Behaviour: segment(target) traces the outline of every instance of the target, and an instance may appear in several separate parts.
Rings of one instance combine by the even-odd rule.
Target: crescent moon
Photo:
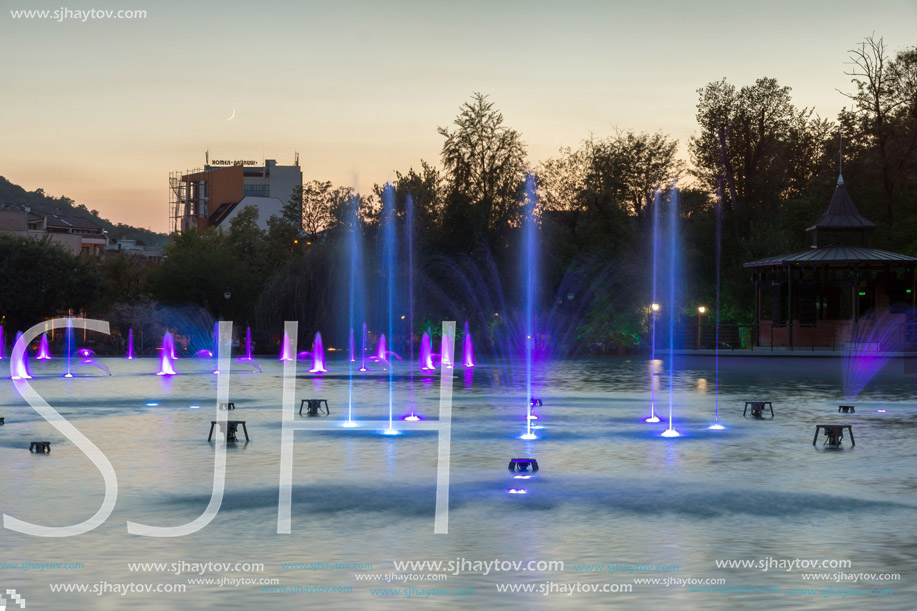
[[[236,112],[234,108],[233,107],[231,116],[228,119],[227,117],[227,121],[231,121],[235,116]]]

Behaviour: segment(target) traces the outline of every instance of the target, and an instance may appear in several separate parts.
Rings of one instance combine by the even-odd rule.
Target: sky
[[[436,128],[449,125],[474,92],[487,93],[510,127],[522,133],[532,167],[591,136],[606,137],[617,129],[666,133],[680,142],[681,158],[688,160],[686,144],[696,130],[697,89],[723,77],[739,87],[767,75],[792,88],[793,102],[832,119],[849,101],[838,90],[851,92],[848,52],[868,36],[883,37],[892,54],[917,44],[917,0],[623,1],[414,0],[313,2],[209,0],[44,1],[0,0],[0,175],[28,189],[70,197],[113,221],[168,231],[168,173],[202,166],[208,149],[211,159],[273,159],[289,165],[298,151],[305,180],[327,180],[365,192],[426,160],[438,165],[443,141]],[[78,16],[90,9],[146,11],[145,18],[123,19]],[[18,10],[60,11],[63,19],[14,17]]]

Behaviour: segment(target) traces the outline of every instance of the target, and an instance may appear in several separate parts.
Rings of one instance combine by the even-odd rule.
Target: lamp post
[[[701,335],[702,327],[701,323],[702,321],[702,317],[706,312],[706,306],[698,306],[697,329],[697,347],[698,351],[702,347],[701,340]]]

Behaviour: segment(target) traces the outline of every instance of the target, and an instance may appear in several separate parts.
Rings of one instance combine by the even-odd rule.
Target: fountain
[[[675,306],[676,300],[675,286],[678,275],[676,271],[677,261],[677,235],[678,209],[677,192],[674,188],[670,190],[669,206],[670,212],[669,230],[670,234],[669,301],[670,306],[669,317],[669,356],[670,360],[674,359],[675,319],[677,314]],[[673,426],[674,380],[674,364],[670,362],[669,367],[668,409],[668,428],[662,433],[663,437],[672,438],[681,436]]]
[[[526,177],[523,225],[523,257],[521,258],[524,296],[524,331],[523,343],[525,366],[525,389],[524,399],[526,406],[526,432],[520,437],[525,440],[533,440],[537,437],[532,431],[532,407],[529,399],[533,396],[532,373],[537,330],[535,326],[535,303],[536,297],[535,288],[537,280],[538,260],[536,250],[536,236],[537,228],[535,219],[536,197],[534,179],[532,175]]]
[[[28,369],[28,356],[26,348],[23,346],[20,359],[14,358],[17,346],[19,346],[23,334],[20,330],[15,337],[14,347],[10,361],[11,379],[15,380],[32,379]]]
[[[658,221],[660,202],[659,189],[654,192],[652,232],[652,299],[649,312],[651,329],[651,354],[649,371],[651,415],[643,421],[650,423],[659,423],[660,419],[655,412],[655,395],[658,378],[655,371],[656,363],[656,326],[661,307],[657,301],[657,257],[659,244],[658,231]]]
[[[324,350],[323,347],[321,333],[317,331],[314,338],[312,355],[313,359],[313,365],[309,373],[327,373],[325,366]]]
[[[161,350],[161,364],[160,369],[157,375],[174,375],[177,373],[174,369],[174,339],[172,334],[167,331],[164,335]]]
[[[291,350],[290,343],[290,339],[285,330],[283,337],[281,351],[279,359],[281,361],[293,361],[294,359]]]
[[[0,325],[0,359],[5,358],[5,339],[3,327],[4,326]]]
[[[367,331],[367,326],[365,322],[362,325],[361,362],[360,372],[367,372],[366,363],[366,353]]]
[[[38,360],[51,360],[52,358],[50,353],[48,344],[47,335],[43,333],[41,336],[38,354],[36,358]]]
[[[868,315],[862,317],[844,339],[845,346],[842,377],[844,401],[853,401],[865,387],[882,369],[889,359],[889,355],[894,349],[901,326],[896,320],[897,315],[888,312],[873,320]]]
[[[472,337],[469,328],[469,323],[466,321],[464,325],[463,338],[463,365],[467,368],[475,367]]]
[[[133,337],[133,331],[131,327],[129,330],[128,338],[126,359],[131,360],[135,358],[134,352]]]
[[[252,351],[251,330],[248,326],[246,331],[245,348],[245,354],[242,360],[248,361],[253,361]]]
[[[426,371],[435,371],[436,368],[433,363],[432,344],[429,329],[421,336],[420,353],[420,362],[421,370]]]
[[[66,371],[63,377],[72,378],[73,374],[71,368],[71,363],[73,347],[73,326],[71,318],[67,318],[65,331],[66,345]]]
[[[716,252],[716,307],[714,359],[715,377],[714,391],[715,413],[715,419],[713,424],[708,427],[711,430],[722,430],[726,428],[719,423],[718,416],[719,365],[720,296],[722,235],[722,204],[723,196],[721,183],[718,190],[715,213],[716,231],[715,229]]]
[[[442,366],[450,368],[454,367],[453,366],[453,360],[452,356],[449,352],[449,342],[447,342],[447,338],[444,335],[441,340],[441,347],[440,358]]]

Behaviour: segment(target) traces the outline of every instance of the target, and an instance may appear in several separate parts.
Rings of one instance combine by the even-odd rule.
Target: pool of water
[[[917,567],[917,470],[917,379],[903,362],[893,362],[855,399],[856,414],[841,414],[841,362],[837,359],[734,358],[721,364],[719,403],[722,431],[707,430],[713,420],[715,376],[710,359],[697,357],[671,372],[658,364],[652,394],[647,361],[618,359],[557,361],[539,378],[538,441],[524,442],[524,402],[502,388],[499,363],[455,370],[451,431],[448,534],[434,534],[439,438],[435,432],[409,432],[390,438],[369,427],[296,432],[293,453],[292,533],[277,534],[283,371],[276,359],[260,359],[263,372],[235,361],[230,379],[231,419],[245,420],[252,442],[228,444],[226,490],[219,513],[206,528],[184,537],[152,538],[127,534],[126,521],[171,527],[195,520],[209,503],[215,446],[206,439],[216,412],[216,379],[211,361],[179,359],[175,377],[156,377],[157,361],[100,359],[114,374],[77,366],[78,378],[61,378],[62,360],[32,364],[32,387],[104,452],[117,473],[118,501],[108,521],[86,535],[42,539],[0,528],[0,584],[23,595],[31,608],[105,609],[218,608],[402,608],[407,598],[424,599],[422,607],[476,609],[498,605],[511,608],[756,609],[850,608],[911,609],[917,604],[914,572]],[[27,405],[8,378],[0,381],[0,444],[2,513],[46,526],[74,525],[94,514],[105,496],[102,475],[82,452]],[[333,421],[346,419],[350,393],[355,421],[388,419],[389,374],[377,370],[348,382],[345,362],[331,360],[328,375],[313,378],[300,363],[295,406],[307,396],[327,398]],[[408,412],[412,394],[419,415],[436,420],[440,403],[439,377],[416,372],[413,383],[402,366],[393,384],[394,419]],[[856,444],[835,449],[811,445],[816,424],[852,423]],[[514,480],[506,469],[510,457],[534,456],[542,469],[530,480]],[[772,421],[742,418],[745,400],[772,400],[776,416]],[[51,440],[50,455],[29,454],[30,440]],[[663,423],[646,425],[651,393]],[[665,439],[670,395],[676,439]],[[52,590],[67,587],[88,589],[80,594]],[[443,563],[396,567],[401,561]],[[508,488],[526,488],[526,494],[507,494]],[[741,560],[753,566],[723,566]]]

